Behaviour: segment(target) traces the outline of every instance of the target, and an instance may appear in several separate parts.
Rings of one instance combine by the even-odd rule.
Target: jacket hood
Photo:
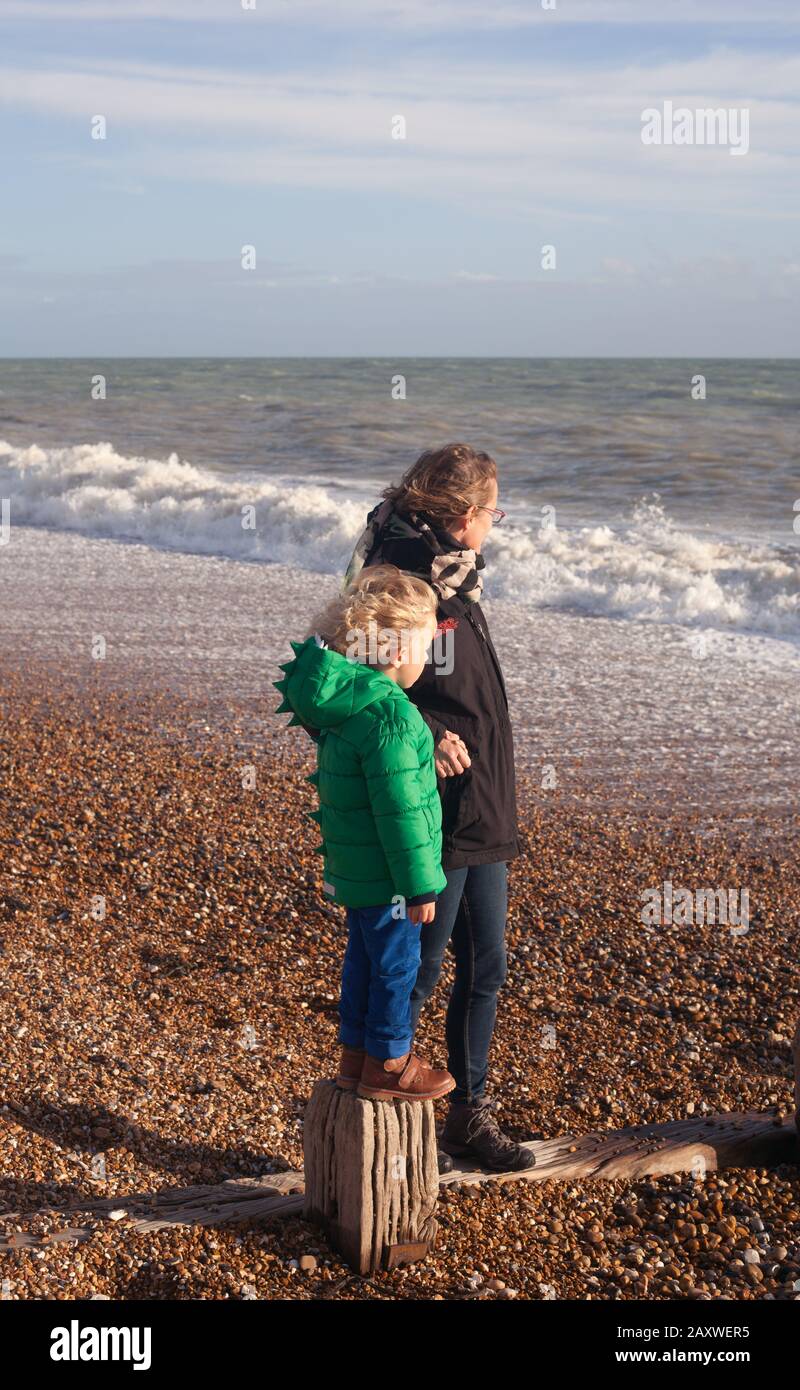
[[[292,711],[294,716],[290,724],[300,723],[316,729],[333,728],[378,700],[389,698],[407,699],[405,692],[384,673],[348,659],[336,651],[318,645],[313,635],[302,643],[291,642],[295,658],[279,668],[285,673],[283,679],[273,683],[284,697],[277,713]]]

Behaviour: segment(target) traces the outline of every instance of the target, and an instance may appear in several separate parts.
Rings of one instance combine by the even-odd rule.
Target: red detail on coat
[[[455,629],[459,623],[459,619],[451,617],[448,617],[437,623],[437,632]]]

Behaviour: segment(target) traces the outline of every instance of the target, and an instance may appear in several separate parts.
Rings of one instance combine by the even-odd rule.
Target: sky
[[[797,356],[800,316],[800,4],[793,0],[359,0],[0,0],[0,119],[3,136],[3,215],[0,219],[0,356],[187,355],[486,356]],[[668,104],[694,112],[708,107],[747,114],[747,153],[733,154],[730,144],[644,144],[642,113]],[[556,248],[554,268],[541,264],[544,246]],[[242,248],[255,248],[255,266],[242,265]]]

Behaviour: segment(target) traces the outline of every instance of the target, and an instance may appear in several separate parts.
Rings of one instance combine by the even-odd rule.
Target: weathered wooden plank
[[[584,1179],[627,1178],[698,1171],[737,1167],[767,1167],[800,1161],[800,1143],[794,1120],[779,1122],[772,1115],[755,1112],[740,1112],[570,1136],[530,1143],[538,1161],[535,1168],[519,1173],[488,1173],[463,1159],[452,1172],[437,1177],[440,1184]],[[202,1185],[99,1199],[89,1198],[60,1207],[46,1206],[1,1214],[3,1223],[18,1222],[45,1212],[68,1219],[80,1213],[107,1216],[122,1209],[128,1216],[120,1231],[142,1233],[172,1225],[209,1226],[255,1219],[278,1219],[303,1212],[310,1200],[317,1202],[319,1171],[309,1171],[310,1189],[304,1196],[304,1172],[292,1170],[279,1174],[233,1179],[218,1185]],[[412,1133],[406,1141],[408,1155],[420,1152],[413,1126],[429,1127],[422,1149],[429,1171],[421,1189],[429,1190],[431,1164],[436,1165],[435,1130],[424,1106],[413,1105]],[[409,1211],[420,1189],[413,1162],[409,1161],[406,1184],[401,1189],[399,1228],[409,1220]],[[315,1103],[326,1115],[337,1102],[334,1096],[323,1096]],[[417,1233],[424,1240],[435,1220],[431,1210]],[[322,1188],[330,1195],[335,1174],[329,1169],[322,1176]],[[80,1239],[82,1228],[70,1225],[68,1239]],[[47,1244],[47,1237],[36,1237],[36,1244]]]
[[[661,1174],[702,1173],[728,1167],[765,1167],[798,1160],[797,1132],[793,1121],[781,1121],[757,1112],[739,1112],[624,1128],[616,1131],[599,1131],[583,1136],[568,1136],[523,1145],[534,1153],[537,1166],[524,1172],[489,1174],[466,1159],[439,1180],[444,1186],[460,1181],[536,1181],[596,1178],[634,1178]]]

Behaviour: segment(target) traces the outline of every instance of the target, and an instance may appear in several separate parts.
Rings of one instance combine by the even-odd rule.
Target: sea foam
[[[120,455],[109,442],[57,448],[19,447],[0,441],[0,497],[11,498],[11,525],[41,526],[97,537],[134,541],[174,551],[260,562],[279,562],[316,573],[342,574],[372,498],[362,490],[262,477],[254,472],[211,472],[171,454],[166,460]],[[636,506],[629,519],[605,525],[540,529],[538,524],[496,527],[486,548],[488,589],[492,596],[586,615],[675,624],[800,640],[800,552],[793,546],[695,532],[673,523],[659,503]]]

